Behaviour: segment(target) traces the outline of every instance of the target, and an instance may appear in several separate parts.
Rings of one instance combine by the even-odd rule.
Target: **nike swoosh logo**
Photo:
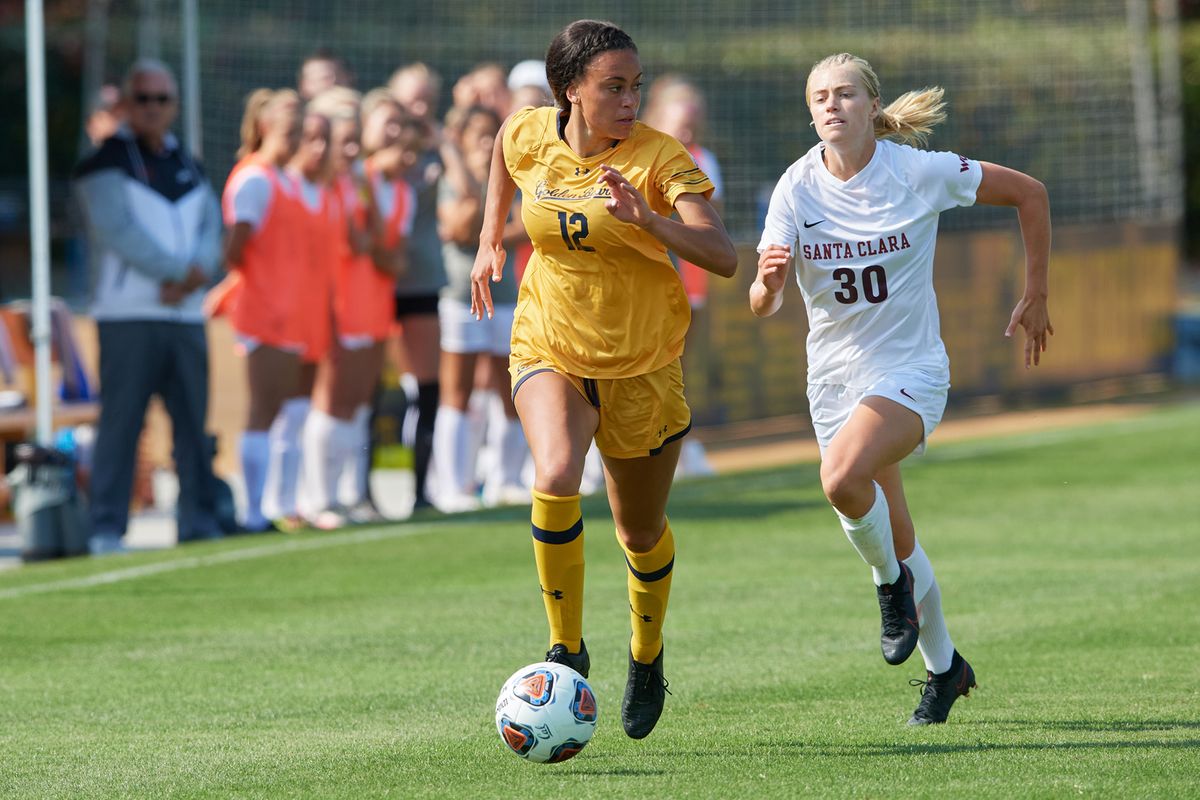
[[[900,393],[911,400],[916,401],[915,397],[914,397],[905,390],[907,389],[900,389]]]
[[[805,229],[813,227],[822,223],[827,220],[823,219],[816,222],[810,223],[806,221],[803,224]]]

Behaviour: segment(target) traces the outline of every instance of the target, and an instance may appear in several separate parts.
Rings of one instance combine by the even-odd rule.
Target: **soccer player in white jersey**
[[[921,700],[908,724],[944,723],[955,700],[975,686],[975,673],[953,646],[942,614],[940,594],[929,560],[916,539],[903,490],[899,462],[912,452],[920,452],[943,414],[949,385],[948,359],[941,339],[932,276],[938,215],[949,208],[981,203],[1016,207],[1026,255],[1025,289],[1004,335],[1025,329],[1025,367],[1038,364],[1053,330],[1047,312],[1047,267],[1050,243],[1049,196],[1040,182],[1016,170],[947,153],[915,149],[945,117],[942,88],[910,92],[882,108],[878,78],[867,61],[844,52],[818,61],[807,78],[806,99],[820,142],[786,170],[773,194],[759,248],[758,275],[749,292],[752,311],[759,316],[773,315],[781,306],[783,287],[794,264],[808,314],[808,394],[812,419],[822,454],[821,485],[853,546],[871,567],[881,610],[881,648],[888,664],[901,664],[919,647],[928,672]]]

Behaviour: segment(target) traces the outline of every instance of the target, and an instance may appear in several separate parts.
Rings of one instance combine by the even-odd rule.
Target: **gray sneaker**
[[[89,554],[95,557],[100,557],[119,554],[127,552],[121,536],[113,534],[93,534],[88,541],[88,546]]]

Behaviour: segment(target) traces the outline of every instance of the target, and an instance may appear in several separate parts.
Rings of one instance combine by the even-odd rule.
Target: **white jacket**
[[[161,153],[154,153],[139,143],[128,129],[122,129],[75,169],[75,189],[88,222],[96,272],[91,313],[99,321],[152,320],[203,323],[201,305],[204,289],[197,290],[177,306],[165,305],[158,298],[163,282],[182,280],[193,263],[211,277],[219,266],[222,226],[218,201],[201,168],[170,134]]]

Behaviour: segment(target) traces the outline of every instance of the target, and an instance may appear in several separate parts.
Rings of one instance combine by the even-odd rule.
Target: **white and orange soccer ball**
[[[559,762],[572,758],[582,750],[594,733],[598,712],[594,692],[584,677],[566,665],[547,662],[538,662],[519,669],[504,683],[496,703],[495,720],[501,739],[510,750],[522,758],[536,762]]]

